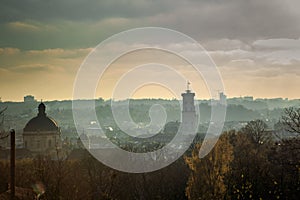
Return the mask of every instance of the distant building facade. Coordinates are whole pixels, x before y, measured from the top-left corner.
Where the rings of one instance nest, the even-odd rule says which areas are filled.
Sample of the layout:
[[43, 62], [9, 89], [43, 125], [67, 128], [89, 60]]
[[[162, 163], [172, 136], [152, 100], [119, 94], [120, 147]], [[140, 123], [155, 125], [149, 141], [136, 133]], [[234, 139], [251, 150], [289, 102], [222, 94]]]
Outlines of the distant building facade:
[[24, 102], [35, 102], [35, 100], [34, 96], [30, 95], [26, 95], [28, 96], [24, 96]]
[[24, 147], [34, 153], [41, 154], [50, 154], [55, 152], [56, 150], [61, 148], [60, 129], [57, 124], [56, 121], [48, 117], [47, 116], [45, 110], [46, 112], [46, 107], [44, 103], [40, 103], [38, 107], [38, 115], [30, 120], [26, 125], [23, 130], [23, 137]]
[[227, 96], [222, 92], [220, 92], [219, 95], [219, 100], [220, 104], [225, 105], [226, 105]]

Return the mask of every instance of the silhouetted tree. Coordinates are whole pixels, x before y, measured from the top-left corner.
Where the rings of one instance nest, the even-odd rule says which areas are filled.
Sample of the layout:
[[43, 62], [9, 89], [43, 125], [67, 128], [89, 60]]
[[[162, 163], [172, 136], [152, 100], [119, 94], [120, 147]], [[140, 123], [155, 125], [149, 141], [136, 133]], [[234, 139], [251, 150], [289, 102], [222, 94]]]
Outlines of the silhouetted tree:
[[284, 111], [284, 115], [282, 117], [282, 121], [285, 126], [286, 124], [286, 130], [290, 132], [294, 132], [300, 134], [300, 108], [296, 108], [290, 107], [291, 108], [286, 108]]
[[228, 199], [265, 199], [270, 199], [270, 193], [272, 192], [269, 187], [271, 183], [270, 178], [270, 165], [268, 161], [267, 154], [268, 150], [267, 146], [269, 145], [268, 143], [262, 144], [258, 144], [253, 140], [252, 135], [239, 132], [231, 136], [231, 142], [233, 146], [234, 150], [234, 158], [231, 164], [231, 171], [227, 174], [226, 179], [228, 187]]
[[189, 174], [189, 170], [182, 157], [175, 162], [167, 167], [160, 170], [149, 173], [137, 174], [129, 174], [130, 184], [132, 184], [132, 194], [134, 194], [131, 199], [150, 199], [148, 200], [157, 199], [178, 199], [178, 200], [182, 199], [186, 199], [185, 194], [185, 189]]
[[271, 151], [269, 155], [269, 159], [272, 165], [272, 184], [274, 188], [274, 192], [277, 198], [282, 199], [299, 199], [300, 183], [300, 173], [299, 169], [300, 163], [300, 138], [292, 138], [290, 139], [285, 139], [278, 142], [273, 146]]
[[270, 137], [270, 136], [266, 131], [267, 127], [266, 123], [261, 120], [254, 120], [249, 122], [248, 122], [246, 126], [240, 130], [244, 133], [250, 135], [256, 144], [262, 143], [268, 141]]

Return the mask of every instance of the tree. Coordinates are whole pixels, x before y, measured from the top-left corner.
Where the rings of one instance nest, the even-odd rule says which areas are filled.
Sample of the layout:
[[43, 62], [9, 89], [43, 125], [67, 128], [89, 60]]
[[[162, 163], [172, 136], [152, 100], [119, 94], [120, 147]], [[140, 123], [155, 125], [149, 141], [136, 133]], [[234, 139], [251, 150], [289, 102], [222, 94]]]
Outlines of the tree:
[[299, 199], [300, 183], [300, 172], [299, 168], [300, 164], [300, 138], [290, 138], [288, 139], [284, 139], [272, 147], [269, 155], [269, 159], [272, 165], [272, 177], [273, 181], [272, 182], [274, 186], [274, 193], [281, 199]]
[[267, 158], [268, 148], [269, 143], [260, 144], [260, 145], [253, 140], [252, 135], [239, 132], [233, 134], [231, 138], [231, 142], [233, 146], [234, 150], [234, 158], [231, 164], [231, 171], [227, 175], [228, 195], [230, 198], [228, 199], [274, 199], [270, 193], [272, 193], [272, 185], [270, 179], [270, 165]]
[[189, 175], [189, 170], [182, 157], [175, 162], [165, 168], [152, 172], [148, 173], [136, 174], [128, 174], [128, 185], [131, 185], [130, 189], [132, 194], [134, 194], [127, 199], [158, 199], [156, 200], [162, 199], [166, 200], [167, 199], [186, 199], [185, 192], [186, 183], [188, 179]]
[[269, 140], [270, 134], [269, 136], [266, 132], [267, 127], [266, 123], [261, 120], [255, 120], [248, 122], [246, 126], [241, 130], [242, 132], [247, 134], [250, 135], [256, 144], [260, 144]]
[[196, 149], [192, 152], [192, 156], [185, 158], [186, 162], [191, 170], [191, 174], [188, 181], [186, 190], [186, 194], [189, 199], [224, 199], [227, 190], [225, 182], [225, 178], [226, 174], [230, 171], [230, 164], [233, 159], [233, 150], [232, 146], [229, 142], [228, 134], [222, 134], [218, 141], [210, 153], [204, 158], [200, 159], [198, 154], [201, 144], [196, 145]]
[[296, 108], [290, 107], [291, 108], [286, 108], [284, 111], [284, 115], [282, 117], [283, 124], [286, 126], [286, 130], [290, 132], [294, 132], [298, 134], [300, 134], [300, 108]]

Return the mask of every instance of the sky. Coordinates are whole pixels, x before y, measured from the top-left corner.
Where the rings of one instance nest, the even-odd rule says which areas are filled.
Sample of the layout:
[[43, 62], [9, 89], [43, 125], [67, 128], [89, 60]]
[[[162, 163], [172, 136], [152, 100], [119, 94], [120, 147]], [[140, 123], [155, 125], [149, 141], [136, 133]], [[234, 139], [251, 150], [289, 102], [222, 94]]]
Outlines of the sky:
[[[3, 101], [22, 101], [24, 95], [33, 94], [37, 99], [50, 100], [72, 99], [74, 82], [78, 71], [85, 58], [99, 43], [113, 35], [129, 29], [143, 27], [163, 27], [181, 32], [191, 37], [204, 47], [216, 65], [222, 78], [226, 94], [230, 97], [239, 96], [253, 96], [257, 98], [273, 98], [280, 97], [293, 99], [300, 98], [299, 88], [300, 82], [300, 2], [296, 0], [184, 0], [92, 0], [88, 1], [82, 0], [0, 0], [0, 96]], [[111, 66], [97, 88], [96, 97], [111, 98], [110, 89], [122, 75], [121, 71], [128, 65], [135, 65], [137, 57], [144, 56], [134, 56], [130, 59], [120, 59]], [[161, 88], [156, 85], [140, 86], [132, 96], [138, 98], [172, 98], [172, 92], [167, 88]], [[209, 98], [204, 81], [190, 81], [197, 92], [197, 98]], [[146, 73], [150, 76], [163, 76], [166, 80], [165, 74], [154, 67]], [[181, 73], [188, 72], [187, 66], [181, 61]], [[167, 80], [175, 81], [170, 75]]]

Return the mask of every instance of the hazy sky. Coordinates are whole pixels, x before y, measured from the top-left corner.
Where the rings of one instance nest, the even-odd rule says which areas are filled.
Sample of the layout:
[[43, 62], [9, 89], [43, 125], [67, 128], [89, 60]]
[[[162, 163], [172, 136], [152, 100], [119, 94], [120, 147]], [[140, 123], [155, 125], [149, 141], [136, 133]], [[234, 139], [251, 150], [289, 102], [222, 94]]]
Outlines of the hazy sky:
[[[78, 69], [87, 54], [100, 42], [112, 35], [131, 28], [150, 26], [155, 26], [173, 29], [188, 35], [196, 40], [207, 49], [217, 66], [223, 79], [226, 92], [229, 96], [277, 97], [300, 98], [299, 88], [300, 84], [300, 2], [296, 0], [169, 0], [89, 0], [54, 0], [50, 1], [40, 0], [0, 0], [0, 96], [4, 101], [11, 100], [22, 100], [24, 95], [31, 94], [38, 99], [50, 100], [57, 99], [72, 99], [73, 83]], [[153, 85], [147, 89], [138, 91], [136, 97], [171, 97]], [[110, 94], [105, 90], [111, 87], [112, 82], [104, 82], [100, 86], [106, 89], [100, 90], [99, 95], [109, 99]], [[115, 79], [114, 74], [122, 65], [116, 65], [106, 76], [107, 80]], [[208, 98], [204, 91], [203, 95], [197, 94], [197, 98]]]

